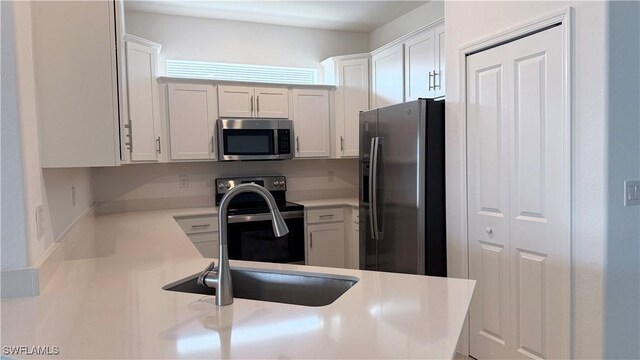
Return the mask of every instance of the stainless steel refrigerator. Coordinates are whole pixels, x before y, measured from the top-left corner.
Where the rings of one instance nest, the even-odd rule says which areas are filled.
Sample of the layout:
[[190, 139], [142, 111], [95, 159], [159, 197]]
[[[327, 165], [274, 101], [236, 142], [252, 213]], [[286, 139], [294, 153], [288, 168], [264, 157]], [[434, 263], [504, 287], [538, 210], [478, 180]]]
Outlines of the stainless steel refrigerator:
[[427, 99], [419, 100], [393, 105], [360, 113], [360, 157], [359, 161], [360, 189], [359, 201], [360, 221], [359, 229], [360, 239], [360, 269], [440, 276], [446, 276], [445, 191], [444, 172], [444, 102]]

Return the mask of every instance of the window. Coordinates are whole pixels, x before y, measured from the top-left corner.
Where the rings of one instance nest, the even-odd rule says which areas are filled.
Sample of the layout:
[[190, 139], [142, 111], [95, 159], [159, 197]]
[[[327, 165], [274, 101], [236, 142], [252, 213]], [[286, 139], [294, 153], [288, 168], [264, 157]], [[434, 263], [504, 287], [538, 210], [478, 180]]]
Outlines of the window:
[[299, 68], [255, 65], [222, 63], [181, 60], [167, 60], [167, 76], [172, 77], [179, 77], [235, 81], [258, 82], [276, 83], [299, 84], [317, 84], [317, 70], [308, 68]]

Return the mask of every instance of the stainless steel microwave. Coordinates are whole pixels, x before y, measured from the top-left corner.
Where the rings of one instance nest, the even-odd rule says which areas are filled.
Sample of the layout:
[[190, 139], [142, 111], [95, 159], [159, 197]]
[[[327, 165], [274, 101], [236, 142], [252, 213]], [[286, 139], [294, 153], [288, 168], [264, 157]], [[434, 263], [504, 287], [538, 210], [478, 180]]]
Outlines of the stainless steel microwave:
[[281, 160], [293, 158], [293, 124], [291, 120], [283, 119], [217, 119], [218, 150], [218, 161], [263, 160]]

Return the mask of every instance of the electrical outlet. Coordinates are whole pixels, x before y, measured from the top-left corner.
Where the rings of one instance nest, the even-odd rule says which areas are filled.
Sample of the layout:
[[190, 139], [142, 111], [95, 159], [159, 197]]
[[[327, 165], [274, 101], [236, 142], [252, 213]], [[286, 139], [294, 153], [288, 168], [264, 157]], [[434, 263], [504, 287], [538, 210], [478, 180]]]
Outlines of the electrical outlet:
[[640, 206], [640, 181], [624, 181], [624, 206]]
[[76, 205], [76, 191], [75, 186], [72, 186], [71, 189], [71, 198], [72, 206], [75, 207]]
[[328, 182], [331, 183], [335, 181], [335, 171], [331, 170], [329, 171], [328, 172]]
[[36, 206], [36, 218], [35, 216], [37, 234], [37, 238], [41, 240], [44, 235], [46, 230], [45, 225], [45, 215], [46, 215], [44, 207], [42, 204]]
[[179, 188], [183, 189], [188, 188], [189, 184], [189, 180], [187, 175], [180, 175], [179, 178]]

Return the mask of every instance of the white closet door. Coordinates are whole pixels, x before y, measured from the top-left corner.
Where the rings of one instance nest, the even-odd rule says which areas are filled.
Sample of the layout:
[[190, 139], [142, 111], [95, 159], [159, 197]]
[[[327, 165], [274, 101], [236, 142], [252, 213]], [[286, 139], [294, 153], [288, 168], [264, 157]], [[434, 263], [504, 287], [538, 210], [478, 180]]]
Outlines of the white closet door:
[[471, 278], [478, 281], [470, 310], [470, 348], [474, 351], [470, 354], [479, 359], [502, 358], [508, 357], [508, 346], [510, 342], [509, 239], [509, 175], [508, 94], [508, 53], [506, 47], [498, 47], [467, 58], [467, 117], [468, 197], [469, 272]]
[[564, 122], [563, 90], [562, 27], [555, 27], [512, 43], [509, 47], [513, 74], [510, 95], [510, 217], [512, 325], [513, 342], [511, 358], [569, 358], [570, 286], [570, 166], [568, 130], [568, 122]]
[[562, 28], [556, 27], [467, 57], [467, 82], [469, 226], [469, 263], [470, 277], [479, 281], [470, 312], [470, 355], [478, 359], [499, 358], [569, 358], [570, 224], [570, 166], [568, 124], [564, 111], [563, 94], [565, 74], [563, 64]]

